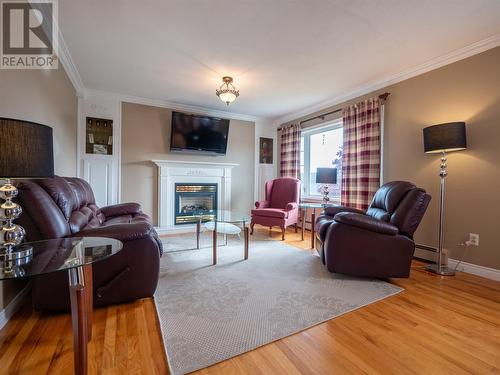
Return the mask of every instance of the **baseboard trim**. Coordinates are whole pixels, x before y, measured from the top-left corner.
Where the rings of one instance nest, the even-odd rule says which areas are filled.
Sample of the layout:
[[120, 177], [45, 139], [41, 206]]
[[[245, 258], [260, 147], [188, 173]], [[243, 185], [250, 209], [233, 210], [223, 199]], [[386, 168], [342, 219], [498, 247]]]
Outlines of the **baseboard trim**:
[[[500, 281], [500, 270], [482, 266], [466, 262], [461, 262], [456, 271], [460, 271], [472, 274], [493, 280]], [[455, 268], [460, 261], [450, 258], [448, 263], [451, 268]]]
[[31, 288], [31, 282], [29, 282], [9, 303], [5, 308], [0, 311], [0, 329], [2, 329], [17, 311], [21, 306], [24, 299], [30, 290]]

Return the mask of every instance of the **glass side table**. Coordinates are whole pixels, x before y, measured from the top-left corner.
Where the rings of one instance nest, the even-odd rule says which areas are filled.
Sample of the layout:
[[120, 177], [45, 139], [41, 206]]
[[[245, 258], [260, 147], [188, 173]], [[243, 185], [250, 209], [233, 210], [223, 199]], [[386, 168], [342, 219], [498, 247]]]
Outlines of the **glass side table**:
[[[244, 238], [244, 259], [248, 260], [249, 238], [249, 229], [247, 225], [250, 220], [250, 216], [246, 214], [242, 214], [235, 211], [222, 210], [218, 210], [215, 215], [215, 219], [212, 217], [209, 221], [205, 223], [205, 228], [212, 231], [213, 243], [212, 242], [213, 252], [213, 265], [217, 265], [217, 237], [219, 233], [225, 236], [229, 234], [238, 234], [243, 230]], [[204, 214], [199, 214], [196, 228], [197, 248], [200, 249], [200, 241], [201, 225], [204, 220]]]
[[301, 237], [304, 241], [305, 226], [306, 222], [307, 210], [312, 208], [311, 225], [311, 248], [315, 248], [315, 221], [316, 217], [315, 213], [315, 209], [329, 207], [338, 206], [335, 204], [330, 204], [332, 203], [326, 205], [321, 203], [311, 202], [300, 202], [299, 207], [301, 210], [302, 219], [301, 222]]
[[9, 260], [0, 252], [0, 280], [17, 279], [28, 279], [40, 275], [58, 272], [68, 272], [73, 336], [74, 368], [75, 374], [80, 375], [87, 374], [87, 345], [92, 335], [92, 311], [93, 307], [92, 278], [92, 264], [110, 257], [119, 252], [122, 248], [121, 241], [109, 238], [97, 237], [76, 237], [74, 238], [62, 238], [25, 243], [15, 247], [21, 250], [31, 248], [33, 254], [27, 257]]

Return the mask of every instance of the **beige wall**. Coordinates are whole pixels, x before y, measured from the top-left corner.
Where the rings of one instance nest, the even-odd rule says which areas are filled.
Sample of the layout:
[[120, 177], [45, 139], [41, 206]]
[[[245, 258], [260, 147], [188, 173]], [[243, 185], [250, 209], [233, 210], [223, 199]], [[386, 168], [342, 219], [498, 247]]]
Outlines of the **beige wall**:
[[224, 157], [202, 156], [173, 153], [169, 152], [171, 124], [171, 109], [134, 104], [122, 103], [122, 201], [133, 201], [141, 203], [145, 212], [153, 216], [156, 225], [158, 216], [157, 207], [157, 167], [149, 160], [158, 159], [193, 161], [207, 161], [236, 163], [240, 166], [233, 168], [232, 181], [232, 208], [244, 212], [249, 212], [253, 203], [254, 193], [254, 148], [255, 128], [253, 122], [230, 120], [230, 127], [227, 153]]
[[[422, 128], [429, 125], [452, 121], [467, 121], [468, 150], [460, 152], [450, 153], [448, 159], [449, 174], [447, 178], [446, 202], [445, 247], [451, 250], [451, 258], [460, 259], [465, 249], [457, 244], [464, 242], [471, 232], [480, 234], [480, 247], [470, 247], [464, 260], [479, 265], [500, 269], [500, 225], [497, 217], [500, 210], [500, 128], [500, 48], [496, 48], [480, 54], [385, 88], [376, 92], [349, 102], [353, 102], [387, 91], [391, 93], [385, 109], [384, 180], [409, 180], [426, 189], [433, 197], [430, 207], [416, 235], [416, 240], [420, 243], [437, 246], [437, 234], [439, 191], [439, 155], [423, 154]], [[323, 111], [344, 107], [347, 102]]]
[[75, 91], [63, 68], [55, 70], [0, 70], [0, 116], [32, 121], [53, 127], [54, 136], [54, 146], [55, 170], [57, 174], [67, 176], [76, 176], [76, 168], [77, 116], [77, 99]]
[[[56, 70], [45, 71], [39, 70], [0, 70], [0, 117], [12, 118], [32, 121], [53, 127], [54, 135], [55, 172], [61, 175], [72, 176], [76, 175], [77, 99], [74, 88], [62, 68]], [[0, 291], [0, 309], [4, 308], [21, 289], [26, 283], [17, 281], [15, 282], [1, 282]]]

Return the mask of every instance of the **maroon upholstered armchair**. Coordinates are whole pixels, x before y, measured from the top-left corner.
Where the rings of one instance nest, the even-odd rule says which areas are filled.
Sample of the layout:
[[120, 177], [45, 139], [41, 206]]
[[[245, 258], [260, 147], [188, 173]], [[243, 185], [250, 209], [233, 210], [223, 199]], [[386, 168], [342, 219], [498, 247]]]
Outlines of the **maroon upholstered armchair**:
[[255, 224], [271, 227], [276, 226], [280, 227], [282, 232], [282, 240], [285, 240], [285, 231], [288, 226], [295, 225], [295, 230], [298, 221], [299, 211], [298, 205], [299, 201], [300, 185], [300, 180], [293, 178], [279, 178], [274, 180], [266, 182], [265, 187], [266, 199], [255, 203], [256, 208], [252, 210], [251, 229], [251, 234], [253, 234], [253, 229]]
[[418, 188], [410, 182], [394, 181], [383, 185], [379, 188], [366, 212], [348, 207], [326, 207], [324, 213], [316, 220], [316, 246], [324, 263], [330, 272], [334, 272], [356, 276], [381, 278], [394, 277], [408, 277], [415, 248], [413, 235], [425, 213], [431, 198], [423, 189]]

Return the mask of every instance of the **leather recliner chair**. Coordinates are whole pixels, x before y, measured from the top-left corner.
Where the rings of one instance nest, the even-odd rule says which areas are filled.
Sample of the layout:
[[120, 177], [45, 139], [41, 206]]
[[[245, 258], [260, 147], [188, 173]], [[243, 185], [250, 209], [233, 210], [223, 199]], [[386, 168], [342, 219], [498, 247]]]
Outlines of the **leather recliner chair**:
[[[148, 215], [142, 213], [140, 205], [136, 203], [127, 203], [98, 208], [92, 190], [87, 181], [77, 178], [56, 177], [52, 178], [27, 181], [23, 181], [18, 185], [19, 193], [18, 198], [23, 209], [23, 213], [17, 222], [26, 229], [26, 241], [32, 241], [56, 238], [89, 236], [114, 238], [123, 242], [123, 249], [114, 256], [93, 264], [93, 292], [94, 306], [103, 306], [153, 296], [158, 282], [160, 257], [162, 253], [162, 245]], [[35, 310], [55, 311], [69, 309], [70, 305], [67, 272], [61, 272], [39, 276], [33, 279], [33, 303]]]
[[316, 246], [324, 264], [330, 272], [340, 273], [355, 276], [380, 278], [397, 277], [408, 277], [415, 248], [413, 235], [424, 215], [431, 198], [423, 189], [418, 188], [410, 182], [394, 181], [383, 185], [379, 188], [366, 212], [348, 207], [326, 207], [322, 215], [316, 220], [315, 228], [316, 232]]

